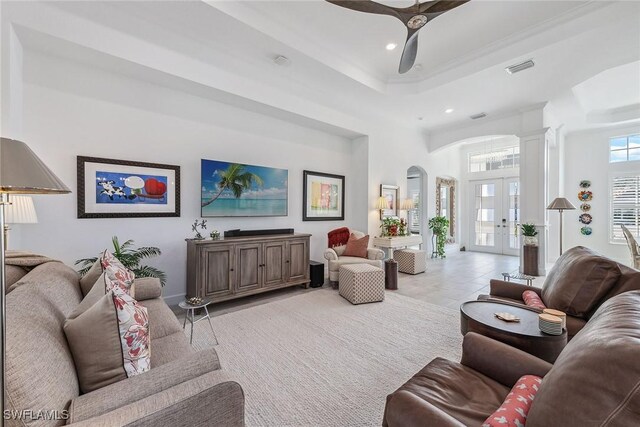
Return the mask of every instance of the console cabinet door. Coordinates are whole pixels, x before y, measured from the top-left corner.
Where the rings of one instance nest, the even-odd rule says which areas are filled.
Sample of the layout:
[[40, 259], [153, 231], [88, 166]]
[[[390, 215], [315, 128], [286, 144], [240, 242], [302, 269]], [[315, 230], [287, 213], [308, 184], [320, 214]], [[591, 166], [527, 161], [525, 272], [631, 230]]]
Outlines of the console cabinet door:
[[309, 253], [308, 240], [302, 239], [295, 239], [288, 242], [288, 257], [286, 262], [288, 266], [288, 281], [302, 281], [308, 279], [309, 275], [309, 264], [308, 266]]
[[286, 244], [283, 242], [274, 242], [272, 243], [264, 243], [264, 265], [263, 270], [265, 287], [281, 285], [286, 282]]
[[203, 292], [206, 297], [218, 297], [232, 294], [233, 292], [235, 275], [234, 271], [235, 255], [233, 245], [217, 245], [210, 247], [202, 248], [200, 252], [200, 264], [202, 267], [200, 271], [201, 276], [200, 281], [203, 285]]
[[236, 245], [237, 266], [237, 270], [236, 292], [241, 292], [256, 289], [262, 287], [262, 278], [263, 262], [262, 243], [238, 245]]

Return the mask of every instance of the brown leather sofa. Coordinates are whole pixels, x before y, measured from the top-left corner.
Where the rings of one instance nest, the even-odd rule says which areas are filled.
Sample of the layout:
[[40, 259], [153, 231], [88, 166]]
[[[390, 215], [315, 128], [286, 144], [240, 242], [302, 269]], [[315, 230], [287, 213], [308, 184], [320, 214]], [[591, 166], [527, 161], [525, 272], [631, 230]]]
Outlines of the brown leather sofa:
[[581, 331], [565, 348], [553, 365], [507, 345], [474, 333], [467, 333], [463, 343], [463, 355], [460, 363], [438, 358], [430, 363], [396, 391], [387, 397], [383, 423], [384, 427], [451, 426], [478, 426], [501, 405], [511, 388], [522, 375], [532, 374], [544, 377], [542, 383], [528, 414], [526, 425], [532, 427], [637, 426], [640, 420], [640, 291], [631, 291], [611, 298], [600, 307]]
[[532, 290], [539, 294], [547, 307], [567, 312], [567, 324], [568, 338], [570, 339], [581, 329], [592, 316], [601, 304], [615, 295], [631, 290], [640, 290], [640, 271], [618, 263], [586, 247], [578, 246], [565, 252], [558, 260], [547, 276], [542, 288], [530, 287], [518, 283], [495, 280], [490, 280], [490, 295], [481, 295], [478, 299], [500, 300], [510, 303], [524, 305], [521, 294], [526, 290]]

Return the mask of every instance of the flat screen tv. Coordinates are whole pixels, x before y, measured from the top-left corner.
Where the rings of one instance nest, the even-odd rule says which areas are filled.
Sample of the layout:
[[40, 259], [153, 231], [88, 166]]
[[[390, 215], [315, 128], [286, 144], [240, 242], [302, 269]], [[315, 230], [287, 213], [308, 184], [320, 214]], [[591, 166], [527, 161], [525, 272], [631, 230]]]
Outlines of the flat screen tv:
[[212, 160], [201, 159], [201, 217], [245, 217], [288, 216], [288, 170], [275, 168]]

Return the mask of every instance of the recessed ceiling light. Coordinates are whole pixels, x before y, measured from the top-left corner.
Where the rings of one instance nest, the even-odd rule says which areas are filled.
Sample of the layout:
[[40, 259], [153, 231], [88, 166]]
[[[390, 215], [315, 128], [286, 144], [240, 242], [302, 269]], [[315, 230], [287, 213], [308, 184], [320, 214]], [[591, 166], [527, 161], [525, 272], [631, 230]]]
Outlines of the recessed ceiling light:
[[386, 45], [386, 50], [390, 50], [388, 51], [394, 50], [397, 46], [397, 44], [395, 43], [390, 43]]
[[445, 110], [445, 113], [449, 114], [453, 112], [454, 110], [453, 108], [449, 108]]
[[423, 67], [422, 64], [415, 64], [413, 68], [416, 72], [418, 72], [422, 71]]

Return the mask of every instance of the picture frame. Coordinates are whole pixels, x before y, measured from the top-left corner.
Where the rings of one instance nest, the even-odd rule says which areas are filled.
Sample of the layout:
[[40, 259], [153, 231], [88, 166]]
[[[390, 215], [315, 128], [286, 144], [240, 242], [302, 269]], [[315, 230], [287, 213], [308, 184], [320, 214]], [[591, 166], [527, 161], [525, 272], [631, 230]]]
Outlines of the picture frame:
[[386, 198], [388, 203], [388, 208], [380, 211], [380, 218], [381, 220], [388, 217], [398, 216], [399, 186], [382, 184], [380, 187], [380, 197]]
[[[201, 193], [200, 201], [201, 217], [265, 217], [288, 216], [288, 170], [278, 168], [217, 160], [201, 159]], [[234, 184], [225, 185], [225, 182]]]
[[83, 156], [77, 156], [77, 215], [78, 219], [103, 218], [180, 217], [180, 166], [125, 160]]
[[335, 221], [344, 220], [345, 216], [345, 176], [304, 170], [303, 173], [303, 221]]

